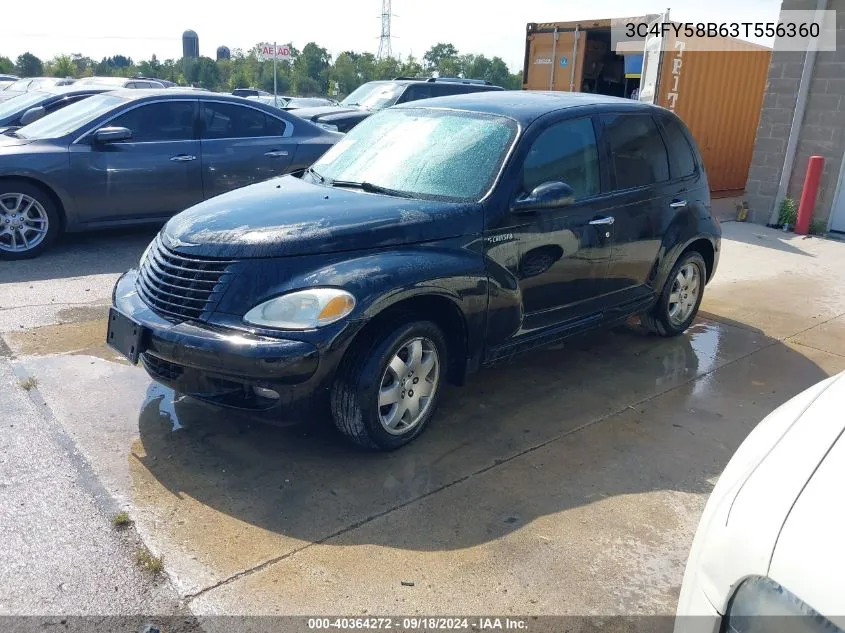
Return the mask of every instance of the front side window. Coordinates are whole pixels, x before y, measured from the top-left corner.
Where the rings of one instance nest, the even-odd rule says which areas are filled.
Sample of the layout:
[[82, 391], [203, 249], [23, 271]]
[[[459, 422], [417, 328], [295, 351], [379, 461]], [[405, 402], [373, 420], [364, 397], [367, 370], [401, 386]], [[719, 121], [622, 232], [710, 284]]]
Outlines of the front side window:
[[434, 110], [419, 108], [401, 108], [385, 110], [366, 119], [354, 128], [315, 163], [314, 170], [329, 181], [340, 180], [371, 183], [378, 186], [401, 191], [418, 197], [451, 201], [476, 201], [483, 197], [493, 184], [518, 130], [516, 122], [506, 117], [466, 112]]
[[112, 110], [125, 101], [122, 97], [104, 94], [90, 97], [50, 114], [35, 122], [16, 131], [17, 135], [23, 138], [39, 139], [58, 138], [66, 135], [80, 128]]
[[238, 138], [249, 138], [275, 136], [281, 136], [284, 131], [283, 122], [256, 109], [227, 103], [206, 102], [204, 117], [204, 138], [209, 139]]
[[599, 164], [595, 133], [591, 119], [587, 117], [553, 124], [539, 135], [532, 145], [525, 159], [523, 170], [522, 192], [528, 194], [538, 185], [548, 182], [557, 181], [566, 183], [574, 190], [576, 199], [583, 198], [598, 194], [600, 190]]
[[668, 158], [666, 149], [655, 122], [650, 115], [625, 115], [607, 115], [602, 118], [611, 153], [611, 157], [616, 179], [616, 188], [620, 190], [656, 184], [669, 180]]
[[112, 120], [108, 125], [118, 127], [126, 127], [132, 131], [132, 142], [180, 141], [194, 139], [195, 101], [165, 101], [140, 106], [129, 111]]

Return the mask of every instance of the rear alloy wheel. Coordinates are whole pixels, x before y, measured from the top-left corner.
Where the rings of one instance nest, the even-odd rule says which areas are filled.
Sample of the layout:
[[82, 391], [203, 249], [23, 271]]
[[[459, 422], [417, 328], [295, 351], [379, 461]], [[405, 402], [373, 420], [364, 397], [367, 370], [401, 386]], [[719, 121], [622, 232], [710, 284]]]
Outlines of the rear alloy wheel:
[[698, 311], [702, 299], [706, 277], [706, 266], [702, 257], [697, 251], [690, 251], [682, 256], [675, 265], [670, 273], [662, 294], [650, 312], [642, 316], [642, 323], [650, 332], [666, 337], [680, 335], [691, 325]]
[[59, 230], [59, 220], [52, 201], [37, 187], [22, 182], [0, 185], [0, 258], [11, 259], [24, 259], [37, 256], [52, 242]]
[[422, 432], [433, 416], [442, 390], [442, 384], [447, 365], [447, 352], [445, 339], [439, 327], [430, 321], [416, 321], [399, 326], [383, 338], [370, 336], [354, 343], [338, 372], [331, 390], [331, 408], [335, 424], [342, 433], [361, 446], [383, 450], [392, 450], [410, 442]]

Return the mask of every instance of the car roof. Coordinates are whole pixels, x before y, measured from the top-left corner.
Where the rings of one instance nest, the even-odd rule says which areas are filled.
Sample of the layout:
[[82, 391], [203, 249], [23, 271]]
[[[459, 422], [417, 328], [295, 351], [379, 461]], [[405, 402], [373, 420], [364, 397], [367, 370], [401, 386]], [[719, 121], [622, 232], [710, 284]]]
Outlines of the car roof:
[[488, 91], [446, 96], [408, 102], [392, 107], [397, 108], [439, 108], [469, 111], [507, 116], [526, 126], [539, 117], [550, 112], [576, 107], [593, 106], [606, 109], [623, 107], [627, 109], [645, 111], [660, 108], [633, 100], [588, 93], [552, 92], [515, 90], [513, 91]]

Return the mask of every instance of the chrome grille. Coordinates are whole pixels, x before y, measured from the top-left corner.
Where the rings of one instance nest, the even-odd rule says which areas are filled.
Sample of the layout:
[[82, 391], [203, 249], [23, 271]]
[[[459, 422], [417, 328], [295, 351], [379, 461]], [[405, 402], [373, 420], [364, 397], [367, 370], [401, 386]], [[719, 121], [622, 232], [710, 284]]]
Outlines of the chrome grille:
[[162, 242], [161, 237], [157, 236], [150, 248], [146, 258], [141, 267], [136, 287], [140, 296], [154, 311], [166, 316], [184, 319], [200, 319], [205, 311], [212, 309], [225, 284], [228, 266], [235, 261], [183, 255], [167, 248]]

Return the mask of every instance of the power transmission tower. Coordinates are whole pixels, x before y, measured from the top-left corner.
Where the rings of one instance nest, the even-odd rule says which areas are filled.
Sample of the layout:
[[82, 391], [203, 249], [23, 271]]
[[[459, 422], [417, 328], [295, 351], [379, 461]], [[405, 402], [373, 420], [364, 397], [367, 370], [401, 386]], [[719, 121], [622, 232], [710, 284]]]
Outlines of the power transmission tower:
[[391, 19], [392, 15], [391, 8], [391, 0], [382, 0], [381, 29], [380, 43], [377, 55], [377, 59], [387, 58], [392, 57], [391, 40]]

